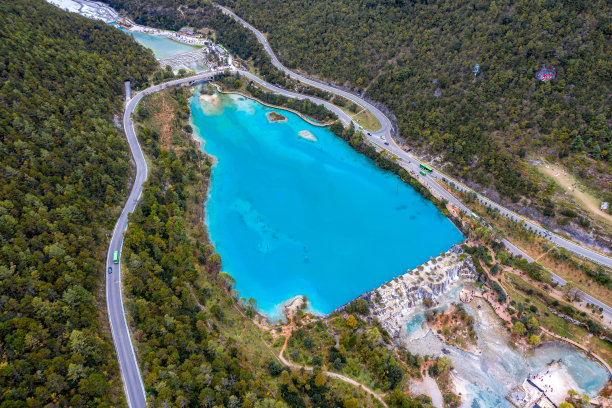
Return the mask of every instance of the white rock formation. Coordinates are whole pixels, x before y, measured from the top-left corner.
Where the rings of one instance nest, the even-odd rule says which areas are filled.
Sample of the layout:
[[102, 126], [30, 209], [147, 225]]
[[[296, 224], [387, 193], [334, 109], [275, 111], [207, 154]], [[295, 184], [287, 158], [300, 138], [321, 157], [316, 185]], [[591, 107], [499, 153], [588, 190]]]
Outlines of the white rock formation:
[[461, 279], [470, 280], [476, 279], [477, 274], [470, 255], [465, 254], [460, 246], [455, 245], [447, 252], [436, 258], [432, 258], [424, 264], [398, 277], [376, 289], [361, 296], [369, 302], [372, 316], [376, 317], [392, 338], [398, 338], [411, 308], [421, 303], [428, 298], [434, 305], [438, 296], [446, 292], [453, 283]]

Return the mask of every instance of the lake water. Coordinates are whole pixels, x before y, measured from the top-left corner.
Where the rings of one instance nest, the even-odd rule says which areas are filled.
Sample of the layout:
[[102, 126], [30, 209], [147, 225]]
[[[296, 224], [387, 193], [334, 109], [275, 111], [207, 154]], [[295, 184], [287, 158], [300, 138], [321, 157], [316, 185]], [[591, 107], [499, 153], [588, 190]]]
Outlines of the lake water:
[[[120, 19], [119, 13], [111, 7], [101, 2], [94, 1], [74, 0], [46, 0], [50, 3], [62, 9], [77, 13], [89, 18], [101, 20], [107, 23], [115, 22]], [[166, 58], [178, 54], [191, 51], [202, 47], [193, 46], [174, 41], [164, 36], [152, 35], [139, 32], [135, 32], [127, 31], [121, 27], [117, 27], [128, 35], [132, 35], [143, 46], [151, 49], [157, 59]]]
[[161, 59], [187, 52], [193, 51], [202, 47], [198, 47], [178, 42], [170, 39], [164, 36], [152, 35], [140, 32], [133, 32], [122, 30], [129, 35], [133, 35], [134, 39], [144, 46], [152, 50], [157, 59]]
[[[438, 211], [434, 205], [394, 175], [381, 170], [324, 127], [310, 125], [295, 114], [266, 107], [245, 97], [220, 95], [220, 104], [216, 106], [199, 100], [197, 92], [191, 101], [193, 126], [204, 143], [204, 150], [216, 158], [206, 209], [206, 220], [211, 238], [223, 261], [223, 269], [236, 279], [236, 288], [242, 296], [257, 299], [260, 310], [272, 318], [279, 317], [279, 304], [297, 295], [306, 295], [317, 312], [327, 313], [368, 291], [445, 251], [464, 238], [453, 224]], [[273, 110], [287, 117], [284, 123], [270, 123], [265, 115]]]

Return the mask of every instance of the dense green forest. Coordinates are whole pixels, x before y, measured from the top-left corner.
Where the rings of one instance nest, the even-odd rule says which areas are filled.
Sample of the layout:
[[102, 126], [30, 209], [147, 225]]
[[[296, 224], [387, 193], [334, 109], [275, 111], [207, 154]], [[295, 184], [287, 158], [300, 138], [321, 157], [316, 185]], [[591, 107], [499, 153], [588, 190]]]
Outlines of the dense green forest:
[[[608, 1], [497, 1], [471, 0], [460, 3], [449, 0], [434, 1], [314, 0], [304, 2], [272, 0], [222, 0], [222, 4], [232, 7], [238, 14], [268, 34], [270, 42], [284, 64], [362, 92], [372, 99], [384, 103], [397, 117], [400, 134], [409, 144], [448, 164], [451, 174], [484, 186], [493, 186], [505, 197], [516, 201], [523, 195], [542, 198], [536, 180], [528, 178], [524, 160], [535, 157], [561, 161], [594, 187], [605, 188], [611, 181], [612, 129], [609, 102], [612, 91], [612, 9]], [[284, 78], [273, 70], [254, 37], [202, 0], [164, 0], [160, 1], [108, 0], [113, 6], [124, 9], [140, 22], [174, 28], [186, 25], [214, 27], [223, 42], [242, 58], [252, 58], [267, 79], [283, 82]], [[535, 73], [543, 64], [556, 70], [556, 79], [546, 83], [535, 80]], [[476, 63], [481, 67], [477, 75], [472, 74]]]
[[[462, 2], [448, 0], [430, 1], [318, 0], [304, 1], [258, 0], [223, 0], [241, 16], [269, 35], [268, 40], [289, 68], [298, 68], [366, 93], [370, 98], [382, 102], [396, 114], [401, 137], [450, 163], [453, 174], [487, 185], [495, 185], [503, 195], [517, 199], [520, 194], [535, 194], [535, 186], [523, 177], [519, 160], [533, 153], [567, 161], [582, 168], [584, 176], [604, 188], [611, 181], [609, 161], [612, 157], [612, 111], [609, 104], [612, 91], [612, 7], [609, 1], [554, 1], [471, 0]], [[543, 64], [556, 70], [556, 79], [547, 83], [537, 81], [534, 74]], [[472, 74], [475, 64], [481, 65], [478, 75]]]
[[0, 407], [80, 406], [105, 407], [121, 405], [124, 401], [118, 366], [106, 323], [106, 315], [101, 296], [106, 237], [124, 197], [130, 168], [127, 146], [120, 131], [113, 126], [113, 114], [120, 114], [124, 79], [130, 79], [138, 86], [156, 65], [153, 56], [128, 37], [102, 23], [66, 13], [42, 0], [16, 0], [0, 2], [0, 197]]

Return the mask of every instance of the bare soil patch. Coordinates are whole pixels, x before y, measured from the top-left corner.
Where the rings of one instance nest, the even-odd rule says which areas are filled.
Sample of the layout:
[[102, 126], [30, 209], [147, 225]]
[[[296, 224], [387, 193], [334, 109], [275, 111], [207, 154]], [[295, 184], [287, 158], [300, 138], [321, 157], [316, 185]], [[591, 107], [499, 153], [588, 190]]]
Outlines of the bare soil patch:
[[565, 194], [570, 197], [580, 206], [586, 210], [591, 214], [606, 222], [610, 226], [612, 226], [612, 215], [604, 211], [600, 210], [600, 200], [592, 195], [587, 190], [574, 176], [561, 166], [552, 164], [543, 164], [536, 166], [537, 170], [552, 180], [563, 189]]

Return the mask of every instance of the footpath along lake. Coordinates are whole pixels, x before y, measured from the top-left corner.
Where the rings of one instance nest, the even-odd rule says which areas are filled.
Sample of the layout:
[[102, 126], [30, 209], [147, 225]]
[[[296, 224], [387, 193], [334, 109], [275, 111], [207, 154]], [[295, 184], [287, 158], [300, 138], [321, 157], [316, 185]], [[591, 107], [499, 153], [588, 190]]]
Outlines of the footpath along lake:
[[[218, 104], [202, 101], [197, 92], [191, 100], [192, 120], [196, 135], [203, 143], [203, 150], [216, 158], [206, 209], [206, 219], [211, 239], [222, 259], [223, 269], [236, 279], [236, 288], [242, 296], [256, 298], [260, 310], [272, 318], [279, 317], [279, 305], [296, 295], [306, 295], [317, 312], [328, 313], [363, 293], [446, 251], [454, 244], [463, 240], [461, 233], [434, 205], [393, 174], [383, 171], [325, 128], [311, 125], [293, 113], [267, 107], [255, 101], [236, 95], [219, 95]], [[288, 118], [286, 122], [271, 123], [265, 115], [273, 110]]]

